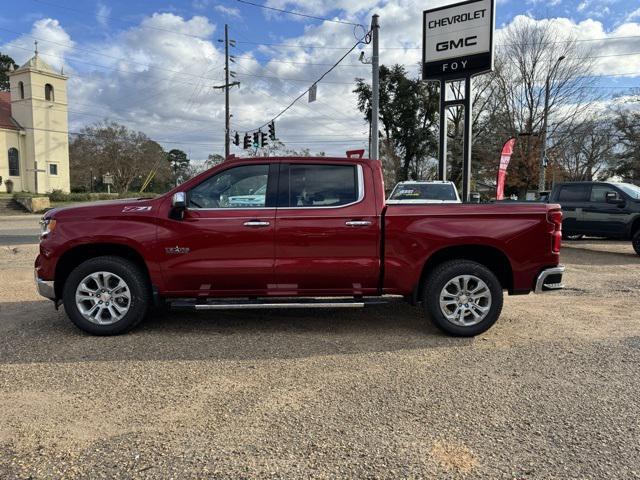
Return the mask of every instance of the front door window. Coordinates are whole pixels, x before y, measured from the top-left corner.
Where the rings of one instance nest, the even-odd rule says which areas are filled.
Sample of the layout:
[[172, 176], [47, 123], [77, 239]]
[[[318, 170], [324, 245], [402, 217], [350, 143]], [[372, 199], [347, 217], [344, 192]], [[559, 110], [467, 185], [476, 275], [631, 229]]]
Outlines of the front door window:
[[266, 207], [266, 199], [269, 165], [246, 165], [232, 168], [211, 177], [192, 189], [189, 193], [189, 208], [196, 209], [227, 209], [240, 208], [249, 209]]

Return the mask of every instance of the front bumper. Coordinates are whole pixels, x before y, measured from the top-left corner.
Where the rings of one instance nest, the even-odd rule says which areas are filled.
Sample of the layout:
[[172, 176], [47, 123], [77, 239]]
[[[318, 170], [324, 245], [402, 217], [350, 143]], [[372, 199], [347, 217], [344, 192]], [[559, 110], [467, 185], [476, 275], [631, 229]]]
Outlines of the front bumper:
[[48, 299], [55, 301], [56, 299], [55, 291], [54, 286], [54, 281], [48, 281], [40, 279], [37, 274], [37, 269], [34, 274], [37, 291], [40, 295]]
[[565, 268], [562, 264], [552, 268], [547, 268], [540, 273], [537, 278], [534, 293], [542, 293], [546, 291], [562, 289], [564, 288], [564, 284], [562, 282], [562, 278]]

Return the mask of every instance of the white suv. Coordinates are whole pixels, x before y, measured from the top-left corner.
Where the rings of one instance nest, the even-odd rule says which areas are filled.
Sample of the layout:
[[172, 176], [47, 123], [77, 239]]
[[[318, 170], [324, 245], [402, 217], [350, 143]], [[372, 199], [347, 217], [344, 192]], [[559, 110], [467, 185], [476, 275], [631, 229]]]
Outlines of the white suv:
[[449, 181], [404, 181], [397, 184], [389, 196], [386, 204], [411, 204], [454, 203], [461, 203], [455, 184]]

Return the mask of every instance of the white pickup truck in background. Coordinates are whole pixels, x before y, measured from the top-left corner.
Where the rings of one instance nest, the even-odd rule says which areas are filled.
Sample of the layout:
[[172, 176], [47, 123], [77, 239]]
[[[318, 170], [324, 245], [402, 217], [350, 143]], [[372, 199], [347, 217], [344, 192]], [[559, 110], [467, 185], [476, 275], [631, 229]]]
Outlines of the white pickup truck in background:
[[455, 184], [449, 181], [404, 181], [397, 184], [389, 196], [386, 202], [388, 204], [452, 203], [461, 203]]

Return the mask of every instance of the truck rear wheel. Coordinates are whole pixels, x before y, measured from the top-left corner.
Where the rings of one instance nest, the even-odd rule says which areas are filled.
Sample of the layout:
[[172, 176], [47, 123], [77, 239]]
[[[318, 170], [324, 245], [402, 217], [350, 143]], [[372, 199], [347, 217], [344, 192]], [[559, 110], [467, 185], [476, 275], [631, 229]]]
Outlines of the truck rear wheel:
[[632, 239], [632, 244], [635, 251], [637, 255], [640, 255], [640, 229], [638, 229], [635, 233]]
[[503, 303], [503, 293], [501, 284], [493, 272], [483, 265], [469, 260], [452, 260], [437, 266], [428, 276], [425, 283], [423, 295], [423, 305], [433, 324], [446, 333], [456, 336], [473, 336], [484, 332], [494, 324], [500, 315]]
[[74, 269], [65, 282], [63, 293], [63, 302], [66, 313], [73, 323], [82, 330], [95, 335], [114, 335], [126, 332], [134, 327], [145, 317], [150, 301], [150, 288], [146, 277], [137, 265], [123, 258], [112, 256], [104, 256], [87, 260]]

